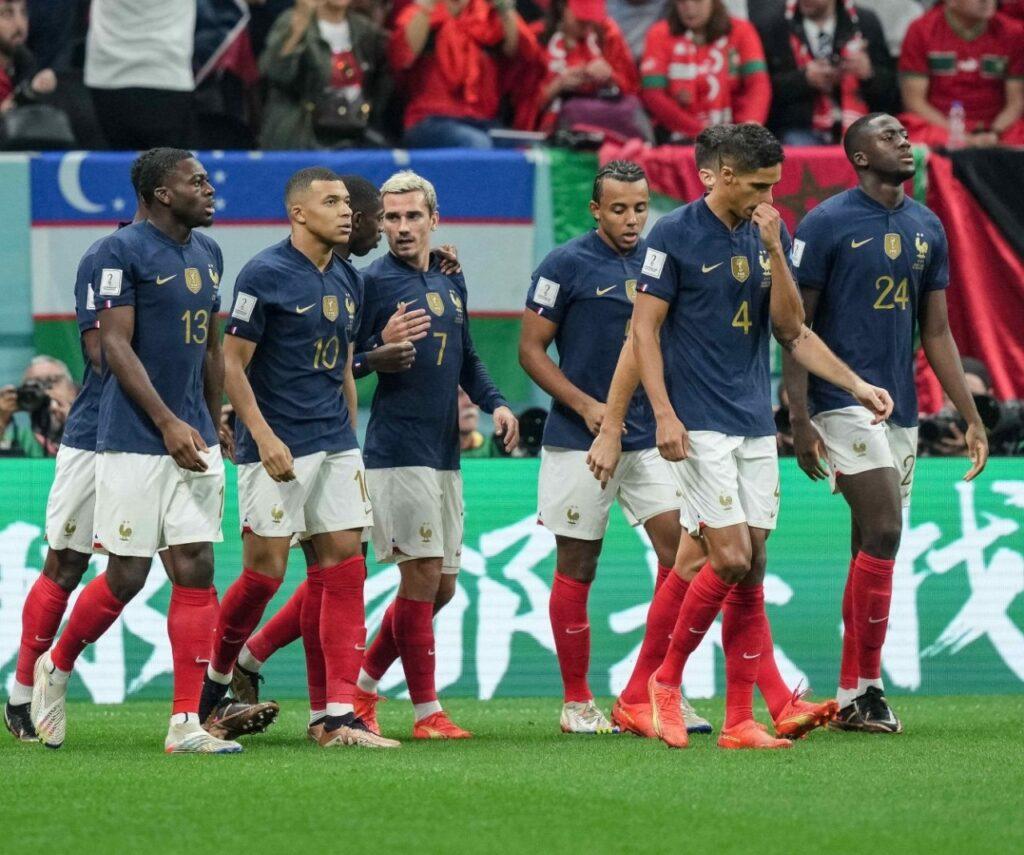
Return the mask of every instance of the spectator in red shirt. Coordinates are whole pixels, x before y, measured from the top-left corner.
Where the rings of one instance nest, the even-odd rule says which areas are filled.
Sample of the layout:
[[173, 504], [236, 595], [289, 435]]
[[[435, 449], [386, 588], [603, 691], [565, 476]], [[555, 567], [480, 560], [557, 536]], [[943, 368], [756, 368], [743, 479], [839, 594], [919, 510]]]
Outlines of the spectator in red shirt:
[[900, 59], [901, 89], [907, 113], [900, 117], [915, 141], [942, 147], [949, 142], [949, 114], [955, 102], [961, 104], [965, 114], [966, 145], [981, 147], [1024, 144], [1024, 26], [996, 11], [996, 0], [946, 0], [913, 23], [908, 30]]
[[707, 127], [724, 123], [765, 122], [769, 113], [771, 86], [761, 42], [754, 26], [747, 21], [729, 16], [722, 0], [670, 0], [665, 18], [655, 23], [648, 33], [641, 66], [644, 105], [668, 140], [674, 143], [691, 140]]
[[487, 130], [496, 127], [505, 81], [503, 77], [515, 63], [537, 62], [539, 54], [533, 35], [517, 13], [511, 0], [418, 0], [400, 11], [389, 45], [389, 59], [408, 98], [404, 120], [406, 145], [412, 148], [442, 148], [449, 147], [492, 148], [492, 142]]

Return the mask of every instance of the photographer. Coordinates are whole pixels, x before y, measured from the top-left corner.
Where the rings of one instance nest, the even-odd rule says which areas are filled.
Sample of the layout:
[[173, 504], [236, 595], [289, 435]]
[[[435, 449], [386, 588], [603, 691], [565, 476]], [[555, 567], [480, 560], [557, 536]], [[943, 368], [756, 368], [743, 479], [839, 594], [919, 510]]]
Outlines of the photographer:
[[[68, 413], [78, 391], [65, 364], [52, 357], [41, 355], [32, 359], [23, 376], [21, 386], [0, 386], [0, 455], [37, 458], [54, 456], [59, 446]], [[28, 424], [15, 416], [19, 412], [27, 414]]]

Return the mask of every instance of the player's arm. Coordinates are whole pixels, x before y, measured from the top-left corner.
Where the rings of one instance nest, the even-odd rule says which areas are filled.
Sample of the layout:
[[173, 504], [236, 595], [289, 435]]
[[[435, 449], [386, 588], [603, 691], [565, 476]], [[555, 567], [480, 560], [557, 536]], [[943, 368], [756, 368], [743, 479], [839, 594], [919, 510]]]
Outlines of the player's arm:
[[1008, 79], [1005, 83], [1005, 104], [1003, 108], [991, 123], [991, 131], [999, 136], [1018, 121], [1024, 113], [1024, 79]]
[[957, 347], [949, 328], [947, 304], [945, 290], [926, 291], [920, 305], [919, 315], [921, 343], [928, 361], [945, 392], [968, 424], [966, 439], [968, 452], [972, 465], [964, 477], [965, 481], [973, 480], [985, 467], [989, 453], [987, 434], [971, 394], [968, 389]]
[[226, 393], [238, 419], [245, 424], [258, 448], [261, 462], [272, 479], [281, 482], [294, 480], [293, 458], [289, 449], [274, 433], [261, 412], [246, 374], [246, 370], [255, 352], [257, 343], [230, 333], [224, 337], [223, 354]]
[[224, 386], [224, 364], [218, 316], [216, 312], [211, 312], [206, 351], [204, 358], [204, 398], [219, 439], [223, 456], [233, 460], [234, 454], [233, 432], [222, 417]]
[[358, 408], [358, 398], [353, 371], [354, 357], [354, 344], [349, 345], [348, 357], [345, 369], [343, 381], [343, 393], [349, 413], [349, 419], [354, 431], [357, 424]]
[[204, 471], [209, 467], [198, 452], [207, 450], [206, 444], [198, 431], [176, 416], [160, 397], [132, 346], [135, 318], [135, 305], [122, 305], [104, 309], [100, 329], [103, 354], [108, 366], [127, 396], [143, 410], [161, 433], [168, 452], [179, 466], [190, 471]]
[[752, 221], [758, 226], [761, 240], [769, 256], [771, 265], [770, 318], [776, 337], [781, 341], [796, 339], [804, 322], [804, 308], [786, 256], [782, 236], [782, 220], [777, 210], [767, 203], [760, 203], [754, 211]]
[[[796, 361], [788, 350], [784, 349], [782, 355], [783, 378], [789, 401], [790, 420], [793, 434], [794, 448], [799, 465], [812, 481], [827, 478], [828, 474], [823, 464], [824, 450], [820, 436], [810, 420], [807, 398], [808, 371]], [[806, 288], [801, 290], [807, 324], [813, 324], [820, 295], [820, 290]]]
[[510, 452], [517, 447], [519, 440], [519, 425], [517, 419], [489, 374], [472, 341], [469, 328], [468, 305], [463, 330], [463, 357], [459, 384], [474, 403], [487, 413], [491, 414], [495, 425], [495, 435], [501, 437], [506, 451]]
[[656, 421], [656, 442], [661, 456], [670, 461], [677, 461], [687, 458], [689, 451], [689, 441], [687, 431], [672, 407], [668, 394], [664, 376], [664, 364], [660, 342], [660, 331], [668, 312], [669, 302], [639, 291], [634, 308], [631, 325], [635, 358], [639, 366], [640, 377], [652, 406]]
[[579, 414], [592, 434], [596, 435], [601, 425], [606, 405], [584, 392], [571, 382], [550, 357], [547, 351], [558, 330], [558, 324], [539, 315], [528, 308], [523, 315], [518, 354], [520, 365], [537, 385], [559, 402]]
[[634, 350], [633, 338], [631, 332], [622, 347], [610, 387], [600, 430], [588, 453], [587, 464], [604, 489], [614, 473], [621, 456], [621, 437], [625, 430], [625, 419], [630, 401], [640, 382], [640, 373]]
[[85, 330], [81, 335], [82, 345], [90, 369], [97, 374], [102, 374], [102, 346], [99, 328]]

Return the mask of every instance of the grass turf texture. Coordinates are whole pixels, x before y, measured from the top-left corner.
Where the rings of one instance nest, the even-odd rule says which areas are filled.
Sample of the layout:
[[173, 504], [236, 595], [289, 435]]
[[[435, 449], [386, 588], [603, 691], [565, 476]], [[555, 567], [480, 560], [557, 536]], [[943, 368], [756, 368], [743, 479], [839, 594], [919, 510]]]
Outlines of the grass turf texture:
[[[210, 851], [226, 846], [241, 852], [363, 851], [470, 852], [759, 852], [844, 851], [851, 847], [910, 852], [1004, 852], [1024, 849], [1021, 794], [1024, 783], [1024, 744], [1020, 737], [1024, 696], [893, 699], [908, 732], [896, 737], [816, 732], [787, 752], [727, 752], [715, 748], [714, 737], [693, 736], [689, 750], [679, 751], [631, 736], [565, 736], [558, 732], [559, 703], [555, 698], [448, 702], [454, 720], [476, 732], [476, 739], [459, 742], [405, 743], [401, 749], [381, 752], [354, 748], [325, 751], [304, 740], [305, 715], [301, 701], [287, 701], [279, 721], [264, 735], [246, 739], [243, 756], [170, 757], [161, 753], [168, 706], [158, 702], [133, 702], [120, 707], [70, 703], [68, 742], [58, 751], [17, 743], [4, 732], [0, 752], [4, 784], [0, 804], [3, 851]], [[383, 732], [404, 740], [411, 735], [411, 709], [406, 701], [393, 701], [380, 709]], [[720, 701], [697, 704], [718, 725], [722, 719]]]

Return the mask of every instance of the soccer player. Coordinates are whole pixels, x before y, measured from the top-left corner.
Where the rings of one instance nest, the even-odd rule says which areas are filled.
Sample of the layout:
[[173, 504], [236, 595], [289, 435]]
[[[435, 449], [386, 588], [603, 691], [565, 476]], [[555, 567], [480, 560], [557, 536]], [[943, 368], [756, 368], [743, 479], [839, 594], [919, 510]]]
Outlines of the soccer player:
[[508, 451], [518, 443], [518, 423], [479, 357], [470, 337], [466, 283], [461, 274], [445, 275], [428, 241], [439, 220], [436, 191], [430, 182], [407, 170], [391, 177], [381, 188], [384, 204], [384, 226], [390, 252], [365, 270], [367, 297], [360, 341], [381, 330], [398, 304], [428, 308], [431, 315], [431, 336], [416, 342], [417, 359], [407, 372], [381, 375], [372, 403], [365, 444], [367, 481], [374, 512], [373, 542], [378, 562], [397, 561], [402, 577], [395, 601], [388, 607], [380, 631], [365, 659], [358, 681], [357, 715], [374, 722], [378, 681], [396, 657], [401, 657], [415, 713], [414, 738], [463, 738], [471, 735], [453, 723], [439, 704], [435, 688], [433, 613], [452, 597], [460, 564], [463, 528], [463, 508], [459, 453], [457, 394], [460, 385], [480, 407], [491, 414]]
[[295, 172], [285, 188], [285, 204], [291, 227], [290, 236], [256, 255], [241, 271], [235, 285], [236, 297], [224, 345], [226, 389], [239, 421], [236, 450], [243, 535], [243, 573], [225, 594], [198, 713], [203, 718], [227, 692], [237, 655], [284, 578], [292, 535], [306, 532], [316, 553], [319, 585], [308, 588], [303, 607], [315, 620], [323, 654], [326, 712], [319, 744], [326, 748], [348, 745], [392, 749], [400, 744], [372, 733], [353, 711], [354, 684], [365, 647], [363, 588], [366, 570], [360, 544], [362, 531], [372, 520], [362, 461], [354, 433], [356, 397], [352, 370], [352, 343], [363, 298], [362, 279], [349, 262], [333, 252], [336, 245], [347, 243], [352, 224], [348, 190], [336, 174], [319, 166]]
[[[609, 733], [613, 727], [594, 701], [587, 679], [591, 646], [586, 600], [595, 575], [613, 500], [618, 499], [631, 524], [645, 527], [658, 559], [657, 586], [670, 574], [682, 530], [679, 522], [680, 492], [669, 464], [657, 453], [651, 405], [641, 389], [629, 401], [621, 464], [605, 489], [590, 475], [585, 456], [604, 419], [605, 402], [615, 369], [619, 344], [627, 334], [645, 249], [642, 235], [649, 212], [649, 189], [644, 171], [632, 161], [611, 161], [596, 174], [590, 208], [597, 228], [552, 251], [535, 271], [527, 298], [519, 347], [520, 363], [533, 380], [554, 399], [545, 427], [538, 490], [538, 518], [556, 537], [556, 567], [548, 609], [565, 691], [560, 726], [565, 733]], [[557, 365], [546, 352], [554, 340], [560, 357]]]
[[66, 685], [78, 655], [108, 629], [143, 585], [156, 551], [167, 546], [175, 575], [167, 621], [174, 663], [174, 702], [165, 747], [168, 753], [238, 753], [240, 744], [216, 738], [201, 728], [198, 710], [203, 671], [217, 617], [212, 542], [221, 540], [224, 470], [209, 402], [219, 409], [223, 368], [216, 322], [223, 257], [216, 243], [194, 229], [212, 223], [214, 190], [202, 165], [188, 151], [164, 148], [140, 156], [139, 189], [150, 211], [146, 221], [126, 227], [108, 238], [94, 260], [93, 288], [106, 367], [100, 398], [96, 450], [95, 540], [110, 553], [107, 570], [84, 588], [55, 647], [35, 663], [32, 720], [41, 739], [54, 748], [64, 743]]
[[[752, 717], [752, 695], [767, 629], [762, 584], [766, 562], [765, 543], [778, 514], [779, 478], [770, 395], [769, 328], [804, 365], [838, 383], [882, 419], [892, 407], [886, 393], [862, 381], [802, 325], [803, 310], [788, 264], [789, 236], [771, 202], [784, 154], [777, 140], [760, 125], [732, 125], [718, 142], [714, 182], [708, 195], [659, 220], [650, 234], [632, 325], [635, 359], [656, 417], [656, 442], [664, 458], [674, 461], [683, 492], [683, 522], [691, 533], [703, 532], [709, 558], [685, 591], [665, 658], [647, 682], [653, 731], [671, 747], [685, 748], [689, 738], [679, 710], [679, 687], [687, 657], [698, 646], [728, 597], [733, 601], [723, 625], [727, 685], [725, 725], [717, 743], [724, 748], [786, 748], [790, 741], [771, 737]], [[610, 398], [599, 440], [618, 449], [625, 408], [620, 394]], [[614, 472], [617, 461], [598, 452], [594, 465], [603, 481]]]
[[877, 112], [854, 121], [843, 140], [846, 154], [857, 173], [859, 186], [828, 199], [807, 215], [798, 228], [792, 256], [808, 322], [825, 343], [860, 375], [890, 391], [895, 405], [889, 421], [877, 424], [841, 387], [808, 374], [788, 356], [783, 359], [797, 462], [812, 480], [830, 478], [833, 492], [841, 492], [852, 512], [851, 560], [842, 604], [844, 631], [838, 696], [840, 709], [833, 728], [898, 734], [903, 727], [885, 698], [881, 670], [881, 655], [889, 617], [894, 564], [901, 536], [902, 508], [909, 507], [917, 449], [917, 402], [914, 378], [914, 335], [919, 324], [922, 347], [944, 390], [968, 423], [966, 437], [971, 466], [964, 479], [970, 481], [984, 469], [989, 454], [986, 433], [965, 380], [957, 349], [948, 325], [945, 289], [948, 284], [948, 247], [942, 224], [930, 210], [906, 196], [903, 185], [916, 171], [906, 129], [895, 117]]

